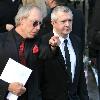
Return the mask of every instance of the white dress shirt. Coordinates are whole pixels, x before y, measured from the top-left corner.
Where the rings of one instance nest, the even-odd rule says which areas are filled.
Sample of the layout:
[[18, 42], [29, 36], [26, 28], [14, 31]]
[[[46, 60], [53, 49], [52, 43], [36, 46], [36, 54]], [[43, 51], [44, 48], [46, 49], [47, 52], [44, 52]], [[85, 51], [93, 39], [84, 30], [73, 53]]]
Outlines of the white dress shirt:
[[[66, 38], [68, 41], [67, 46], [69, 51], [70, 57], [71, 67], [72, 79], [72, 83], [73, 81], [75, 71], [76, 61], [76, 56], [72, 45], [71, 41], [69, 37], [69, 33], [67, 38]], [[65, 44], [64, 41], [65, 39], [61, 37], [54, 31], [53, 32], [55, 36], [59, 36], [59, 41], [60, 39], [58, 46], [59, 44], [60, 49], [64, 59], [66, 65], [66, 59], [65, 61], [66, 57], [65, 59], [65, 53], [64, 48]]]

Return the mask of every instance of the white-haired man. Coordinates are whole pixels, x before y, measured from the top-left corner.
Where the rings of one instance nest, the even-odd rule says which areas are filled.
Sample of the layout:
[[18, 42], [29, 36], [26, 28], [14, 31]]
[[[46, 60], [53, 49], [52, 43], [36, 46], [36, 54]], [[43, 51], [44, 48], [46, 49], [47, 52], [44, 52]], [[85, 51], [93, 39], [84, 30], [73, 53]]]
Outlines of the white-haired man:
[[[38, 89], [38, 73], [39, 65], [40, 67], [38, 60], [37, 62], [39, 51], [39, 40], [36, 35], [40, 28], [41, 23], [42, 19], [42, 15], [41, 10], [36, 6], [31, 5], [33, 4], [28, 4], [30, 5], [23, 6], [20, 8], [17, 14], [15, 19], [16, 27], [10, 31], [2, 34], [1, 32], [0, 37], [0, 74], [1, 74], [8, 60], [8, 58], [11, 58], [20, 63], [28, 67], [33, 70], [33, 71], [25, 86], [21, 83], [18, 82], [8, 83], [0, 79], [0, 100], [7, 100], [7, 96], [8, 92], [10, 92], [18, 96], [18, 100], [41, 100], [40, 96], [40, 92]], [[19, 51], [21, 46], [21, 49], [25, 50], [22, 58], [22, 55]], [[23, 46], [21, 45], [24, 44]]]

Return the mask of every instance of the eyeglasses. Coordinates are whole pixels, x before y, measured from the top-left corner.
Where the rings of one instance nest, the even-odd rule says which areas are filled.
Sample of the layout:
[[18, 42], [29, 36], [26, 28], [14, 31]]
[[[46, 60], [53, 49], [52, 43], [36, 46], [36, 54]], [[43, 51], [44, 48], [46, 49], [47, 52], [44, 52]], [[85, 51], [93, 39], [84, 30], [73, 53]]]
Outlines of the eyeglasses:
[[35, 27], [42, 24], [42, 22], [38, 21], [33, 21], [33, 27]]

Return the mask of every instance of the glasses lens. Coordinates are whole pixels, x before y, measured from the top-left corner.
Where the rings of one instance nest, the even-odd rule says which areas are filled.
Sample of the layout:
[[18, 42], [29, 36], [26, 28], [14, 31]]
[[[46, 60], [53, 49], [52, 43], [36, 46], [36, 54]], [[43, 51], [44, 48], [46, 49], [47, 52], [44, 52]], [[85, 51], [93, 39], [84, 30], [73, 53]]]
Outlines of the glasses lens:
[[42, 22], [36, 21], [34, 21], [33, 23], [33, 27], [35, 27], [42, 24], [40, 23]]

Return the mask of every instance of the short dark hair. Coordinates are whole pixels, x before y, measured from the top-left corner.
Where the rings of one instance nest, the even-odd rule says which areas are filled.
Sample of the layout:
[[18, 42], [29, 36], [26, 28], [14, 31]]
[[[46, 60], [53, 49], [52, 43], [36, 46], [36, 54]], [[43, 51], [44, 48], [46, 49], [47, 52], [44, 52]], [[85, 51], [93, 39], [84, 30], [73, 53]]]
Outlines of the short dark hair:
[[57, 4], [57, 5], [61, 6], [59, 5], [67, 6], [67, 5], [69, 1], [70, 0], [55, 0]]

